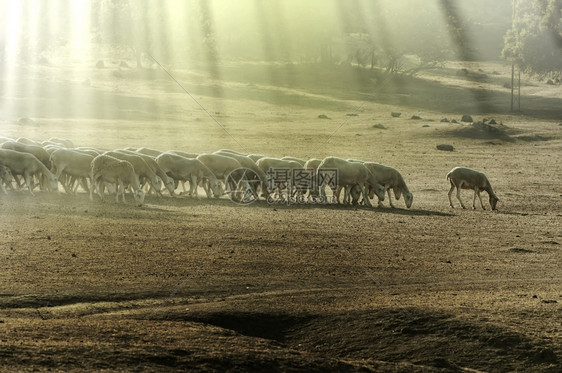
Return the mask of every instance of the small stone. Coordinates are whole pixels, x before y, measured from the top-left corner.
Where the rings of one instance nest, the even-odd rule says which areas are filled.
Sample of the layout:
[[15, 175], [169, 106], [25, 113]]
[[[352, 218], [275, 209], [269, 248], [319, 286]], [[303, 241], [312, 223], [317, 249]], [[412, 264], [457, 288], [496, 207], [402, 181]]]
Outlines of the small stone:
[[470, 115], [466, 114], [462, 116], [461, 121], [464, 122], [469, 122], [469, 123], [473, 122], [473, 118]]
[[450, 151], [450, 152], [454, 151], [454, 147], [452, 145], [446, 144], [439, 144], [436, 146], [438, 150], [445, 151]]

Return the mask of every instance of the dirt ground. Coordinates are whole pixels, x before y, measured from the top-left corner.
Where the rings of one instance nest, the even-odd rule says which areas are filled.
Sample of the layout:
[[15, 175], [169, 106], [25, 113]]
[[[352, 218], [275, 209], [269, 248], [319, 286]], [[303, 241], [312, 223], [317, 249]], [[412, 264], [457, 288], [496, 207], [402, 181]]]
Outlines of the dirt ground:
[[[219, 126], [164, 75], [116, 78], [114, 69], [69, 71], [39, 66], [22, 74], [10, 94], [4, 94], [0, 136], [45, 140], [52, 136], [70, 138], [76, 145], [111, 149], [129, 146], [205, 152], [228, 148], [251, 153], [308, 158], [330, 155], [376, 161], [399, 169], [415, 199], [409, 210], [400, 199], [396, 209], [358, 206], [266, 204], [265, 200], [241, 206], [226, 199], [147, 196], [143, 207], [135, 207], [129, 194], [127, 203], [91, 201], [86, 194], [8, 192], [0, 195], [0, 365], [3, 371], [242, 371], [521, 372], [562, 372], [562, 135], [560, 99], [532, 84], [525, 102], [534, 116], [506, 114], [507, 90], [500, 86], [502, 75], [490, 83], [500, 88], [457, 87], [452, 79], [429, 77], [428, 84], [443, 84], [441, 89], [418, 95], [416, 86], [385, 86], [367, 98], [365, 86], [339, 93], [339, 87], [300, 88], [267, 85], [258, 79], [247, 85], [225, 76], [221, 83], [185, 73], [175, 72], [223, 127]], [[456, 165], [485, 171], [500, 200], [497, 211], [448, 207], [446, 173]], [[467, 123], [441, 122], [443, 117], [460, 121], [462, 114], [472, 114], [475, 121], [492, 118], [498, 123], [491, 132]], [[485, 92], [489, 111], [477, 111], [480, 100], [461, 101], [475, 89]], [[454, 152], [437, 151], [436, 144], [453, 144]], [[463, 190], [464, 204], [471, 206], [472, 192]], [[535, 115], [544, 104], [545, 117]], [[392, 110], [403, 113], [397, 118], [390, 117]], [[34, 122], [16, 121], [29, 116]]]

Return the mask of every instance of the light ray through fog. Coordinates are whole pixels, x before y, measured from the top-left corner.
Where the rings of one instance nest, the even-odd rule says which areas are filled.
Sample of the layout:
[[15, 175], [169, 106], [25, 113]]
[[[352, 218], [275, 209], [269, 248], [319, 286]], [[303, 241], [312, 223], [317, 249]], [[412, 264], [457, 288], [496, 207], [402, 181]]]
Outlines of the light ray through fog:
[[[149, 53], [178, 78], [209, 112], [236, 111], [236, 101], [243, 98], [275, 104], [280, 100], [294, 100], [295, 104], [304, 104], [300, 100], [288, 96], [287, 89], [309, 88], [314, 77], [314, 94], [329, 94], [322, 88], [329, 83], [321, 72], [338, 72], [337, 79], [349, 83], [342, 95], [373, 91], [382, 79], [374, 73], [391, 69], [393, 64], [404, 72], [420, 61], [462, 60], [469, 58], [499, 58], [503, 34], [497, 31], [493, 39], [479, 34], [486, 23], [501, 21], [506, 27], [510, 27], [511, 0], [499, 0], [492, 7], [497, 14], [488, 15], [474, 3], [485, 4], [482, 0], [473, 2], [394, 0], [357, 0], [346, 2], [332, 0], [236, 1], [221, 0], [185, 2], [170, 1], [84, 0], [30, 0], [0, 1], [2, 12], [2, 105], [9, 108], [3, 113], [10, 118], [71, 114], [71, 116], [90, 115], [106, 118], [116, 117], [125, 111], [134, 112], [135, 108], [118, 107], [117, 101], [104, 99], [97, 81], [88, 72], [99, 61], [104, 63], [98, 72], [113, 81], [102, 83], [103, 89], [119, 91], [136, 84], [143, 89], [155, 88], [154, 97], [161, 94], [154, 71], [156, 67], [147, 57]], [[34, 65], [42, 66], [45, 71], [65, 66], [69, 70], [39, 82], [26, 79], [25, 68]], [[153, 100], [146, 109], [158, 124], [162, 120], [161, 110], [170, 104], [164, 100]], [[316, 66], [312, 74], [307, 75], [298, 70], [305, 66]], [[330, 133], [338, 125], [324, 121], [325, 130]], [[189, 81], [189, 77], [198, 74], [204, 80], [197, 82]], [[396, 92], [404, 88], [404, 80], [392, 87]], [[239, 84], [257, 84], [261, 92]], [[467, 82], [467, 88], [477, 90], [477, 82]], [[483, 98], [475, 95], [473, 107], [477, 107]], [[35, 98], [16, 102], [18, 95]], [[404, 95], [404, 104], [411, 104], [411, 99]], [[15, 79], [21, 79], [16, 90]], [[463, 25], [462, 31], [452, 29]], [[143, 80], [147, 75], [153, 82]]]
[[3, 27], [0, 48], [4, 49], [0, 51], [2, 58], [1, 62], [2, 82], [2, 94], [9, 102], [14, 99], [15, 91], [15, 64], [18, 42], [21, 38], [22, 28], [19, 26], [22, 19], [22, 12], [21, 3], [14, 1], [2, 1], [1, 16]]

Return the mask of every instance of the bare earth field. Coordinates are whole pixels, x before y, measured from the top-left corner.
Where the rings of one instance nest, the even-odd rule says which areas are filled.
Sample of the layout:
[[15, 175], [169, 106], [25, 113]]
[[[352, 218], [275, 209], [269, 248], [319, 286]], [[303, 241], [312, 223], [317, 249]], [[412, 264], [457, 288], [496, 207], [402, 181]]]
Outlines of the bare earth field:
[[[399, 199], [396, 209], [339, 205], [270, 205], [263, 201], [243, 206], [226, 199], [201, 199], [146, 196], [144, 207], [135, 207], [129, 194], [127, 204], [89, 199], [84, 191], [75, 196], [37, 191], [35, 198], [24, 191], [0, 194], [0, 371], [224, 371], [539, 372], [562, 372], [562, 95], [560, 88], [529, 81], [521, 93], [525, 115], [508, 115], [508, 67], [482, 66], [489, 78], [482, 82], [461, 78], [452, 71], [415, 80], [378, 86], [368, 73], [346, 75], [336, 83], [331, 72], [316, 71], [316, 84], [305, 80], [311, 71], [294, 65], [247, 68], [227, 65], [219, 78], [185, 71], [171, 71], [222, 126], [215, 122], [161, 70], [118, 69], [110, 64], [105, 69], [73, 68], [59, 65], [23, 67], [2, 77], [0, 136], [45, 140], [52, 136], [70, 138], [76, 145], [112, 149], [130, 146], [205, 152], [228, 148], [243, 152], [317, 159], [330, 155], [381, 162], [399, 169], [415, 198], [411, 210]], [[448, 207], [446, 173], [455, 165], [484, 170], [500, 199], [497, 211]], [[443, 117], [460, 121], [462, 114], [472, 114], [475, 121], [491, 117], [498, 123], [492, 133], [465, 123], [440, 122]], [[437, 151], [436, 144], [453, 144], [455, 152]], [[471, 206], [472, 192], [463, 191], [464, 204]], [[390, 117], [393, 110], [403, 113], [399, 118]]]

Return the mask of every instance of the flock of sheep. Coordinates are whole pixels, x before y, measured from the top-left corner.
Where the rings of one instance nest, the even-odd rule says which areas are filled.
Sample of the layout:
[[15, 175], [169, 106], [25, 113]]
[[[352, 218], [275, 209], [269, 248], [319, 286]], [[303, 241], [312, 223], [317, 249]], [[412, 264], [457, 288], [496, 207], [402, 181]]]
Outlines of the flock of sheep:
[[[163, 191], [175, 197], [180, 182], [185, 194], [198, 198], [198, 186], [202, 187], [208, 198], [218, 198], [225, 194], [238, 201], [242, 201], [250, 197], [254, 199], [290, 198], [326, 203], [329, 197], [340, 203], [340, 192], [344, 191], [344, 203], [362, 204], [372, 206], [370, 201], [376, 194], [379, 207], [387, 194], [392, 208], [391, 188], [397, 201], [403, 194], [406, 206], [410, 208], [413, 202], [413, 197], [400, 173], [394, 168], [376, 163], [332, 157], [304, 160], [292, 157], [273, 158], [258, 154], [245, 155], [231, 150], [220, 150], [213, 153], [200, 154], [177, 151], [163, 151], [147, 148], [129, 148], [107, 151], [86, 147], [75, 147], [71, 140], [55, 138], [40, 142], [24, 138], [13, 139], [0, 136], [0, 186], [3, 193], [7, 193], [6, 188], [14, 190], [23, 188], [22, 179], [30, 194], [38, 186], [43, 190], [58, 191], [59, 183], [67, 193], [76, 193], [78, 186], [89, 192], [90, 200], [97, 194], [103, 201], [106, 187], [110, 193], [114, 193], [116, 202], [121, 197], [125, 203], [125, 191], [129, 189], [136, 203], [142, 205], [146, 193], [155, 193], [161, 196]], [[498, 200], [487, 178], [483, 173], [466, 168], [456, 167], [447, 174], [451, 187], [448, 194], [450, 206], [454, 207], [451, 198], [454, 188], [461, 207], [466, 208], [459, 196], [461, 188], [474, 190], [473, 209], [478, 195], [482, 209], [486, 209], [479, 192], [484, 191], [488, 193], [490, 206], [495, 210]], [[312, 177], [305, 183], [291, 183], [286, 173], [272, 171], [301, 172]], [[325, 170], [332, 170], [338, 180], [322, 177]], [[332, 197], [327, 196], [325, 191], [328, 186], [332, 191]], [[185, 182], [189, 182], [190, 188], [186, 191]]]

